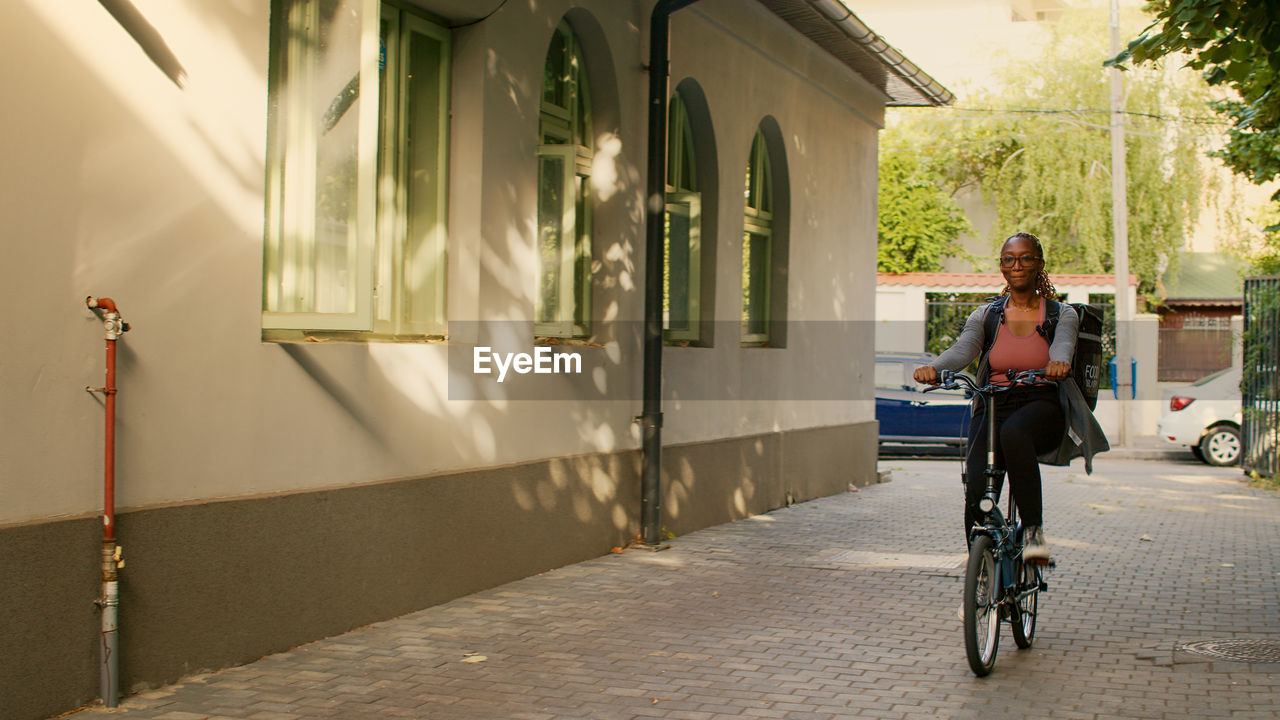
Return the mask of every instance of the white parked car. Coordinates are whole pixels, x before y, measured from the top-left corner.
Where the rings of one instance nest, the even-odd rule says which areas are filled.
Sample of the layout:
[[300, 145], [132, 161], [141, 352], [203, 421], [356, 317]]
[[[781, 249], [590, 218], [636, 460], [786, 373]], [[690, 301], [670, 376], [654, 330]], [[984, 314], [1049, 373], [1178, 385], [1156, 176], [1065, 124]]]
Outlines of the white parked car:
[[1242, 410], [1240, 386], [1241, 371], [1239, 367], [1224, 369], [1186, 385], [1167, 388], [1163, 394], [1163, 408], [1159, 423], [1158, 436], [1168, 442], [1188, 446], [1196, 458], [1211, 465], [1234, 465], [1239, 461], [1242, 448], [1240, 436]]

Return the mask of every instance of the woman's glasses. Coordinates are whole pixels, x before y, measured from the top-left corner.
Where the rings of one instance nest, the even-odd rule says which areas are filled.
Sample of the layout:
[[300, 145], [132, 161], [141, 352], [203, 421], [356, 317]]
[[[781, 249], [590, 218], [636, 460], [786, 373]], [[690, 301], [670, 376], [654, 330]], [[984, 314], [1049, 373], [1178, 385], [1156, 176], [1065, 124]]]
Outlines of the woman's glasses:
[[1012, 268], [1016, 265], [1023, 267], [1034, 267], [1043, 260], [1041, 257], [1030, 255], [1015, 256], [1009, 255], [1001, 256], [999, 262], [1001, 267], [1007, 269]]

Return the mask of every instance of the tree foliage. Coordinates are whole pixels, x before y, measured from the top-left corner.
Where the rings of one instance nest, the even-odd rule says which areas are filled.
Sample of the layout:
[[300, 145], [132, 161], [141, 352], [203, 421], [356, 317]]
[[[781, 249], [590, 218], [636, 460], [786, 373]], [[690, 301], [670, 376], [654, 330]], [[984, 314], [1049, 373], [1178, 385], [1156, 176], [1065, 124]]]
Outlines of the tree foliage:
[[[1102, 273], [1111, 271], [1113, 249], [1110, 140], [1108, 129], [1109, 82], [1101, 63], [1109, 56], [1106, 13], [1082, 10], [1070, 13], [1049, 28], [1050, 35], [1036, 61], [1008, 64], [997, 88], [974, 95], [953, 110], [916, 112], [903, 117], [887, 135], [914, 148], [939, 185], [954, 193], [968, 186], [978, 186], [998, 215], [989, 240], [992, 254], [999, 242], [1015, 231], [1033, 232], [1043, 240], [1052, 272]], [[1205, 125], [1178, 119], [1203, 114], [1208, 89], [1193, 73], [1175, 73], [1157, 65], [1129, 72], [1126, 84], [1127, 135], [1126, 152], [1130, 268], [1140, 279], [1140, 292], [1151, 295], [1162, 268], [1184, 243], [1198, 212], [1206, 185], [1200, 161], [1207, 144]]]
[[959, 206], [940, 186], [935, 172], [928, 168], [922, 158], [899, 143], [881, 144], [880, 163], [877, 269], [882, 272], [938, 271], [942, 269], [942, 258], [964, 253], [956, 239], [971, 227]]
[[1253, 272], [1259, 275], [1280, 275], [1280, 208], [1274, 205], [1262, 214], [1261, 223], [1269, 225], [1262, 235], [1261, 241], [1256, 247], [1246, 248], [1245, 257], [1251, 262]]
[[[1145, 9], [1155, 15], [1155, 21], [1119, 55], [1107, 63], [1121, 66], [1150, 63], [1171, 54], [1187, 53], [1187, 66], [1200, 71], [1208, 85], [1230, 88], [1236, 97], [1211, 101], [1211, 106], [1231, 122], [1225, 147], [1212, 152], [1232, 170], [1259, 184], [1280, 177], [1280, 5], [1272, 0], [1150, 0]], [[1271, 197], [1280, 201], [1280, 191]]]

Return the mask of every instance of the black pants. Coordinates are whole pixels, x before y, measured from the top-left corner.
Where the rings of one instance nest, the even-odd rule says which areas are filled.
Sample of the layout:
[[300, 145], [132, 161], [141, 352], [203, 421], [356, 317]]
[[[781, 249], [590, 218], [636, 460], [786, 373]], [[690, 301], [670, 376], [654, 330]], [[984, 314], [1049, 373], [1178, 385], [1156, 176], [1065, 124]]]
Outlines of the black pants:
[[[1065, 422], [1056, 387], [1019, 387], [996, 395], [996, 442], [995, 467], [1007, 472], [1012, 493], [1024, 526], [1043, 524], [1041, 480], [1037, 456], [1058, 446], [1065, 431]], [[987, 459], [986, 409], [980, 406], [970, 425], [968, 453], [966, 459], [966, 480], [965, 535], [982, 516], [977, 505], [985, 494], [986, 486], [984, 475]], [[996, 488], [998, 494], [1003, 480], [998, 478]]]

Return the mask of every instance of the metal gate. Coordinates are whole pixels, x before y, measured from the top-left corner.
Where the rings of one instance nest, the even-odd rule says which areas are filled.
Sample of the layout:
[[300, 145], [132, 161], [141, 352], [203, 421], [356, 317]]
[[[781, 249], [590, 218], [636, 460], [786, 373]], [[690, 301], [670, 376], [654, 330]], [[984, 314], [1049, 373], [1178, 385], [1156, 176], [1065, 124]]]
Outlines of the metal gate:
[[1273, 477], [1280, 474], [1280, 448], [1276, 445], [1280, 434], [1280, 326], [1280, 276], [1246, 278], [1244, 282], [1244, 332], [1243, 347], [1244, 365], [1242, 378], [1243, 442], [1242, 469]]

